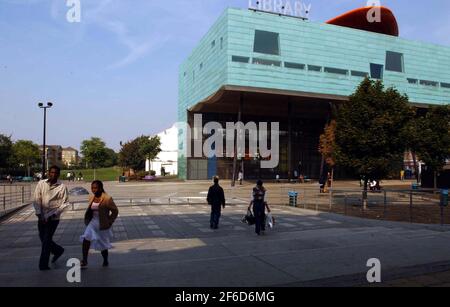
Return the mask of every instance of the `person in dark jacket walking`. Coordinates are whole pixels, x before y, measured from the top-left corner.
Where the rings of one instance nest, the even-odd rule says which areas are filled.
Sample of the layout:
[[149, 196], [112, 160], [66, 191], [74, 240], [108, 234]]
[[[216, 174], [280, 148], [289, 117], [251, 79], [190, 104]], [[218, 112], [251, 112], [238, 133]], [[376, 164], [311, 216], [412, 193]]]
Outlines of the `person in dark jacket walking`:
[[225, 197], [223, 188], [219, 184], [219, 179], [216, 175], [214, 178], [214, 185], [210, 187], [208, 192], [207, 199], [208, 204], [211, 205], [211, 214], [210, 225], [211, 229], [218, 229], [219, 225], [219, 221], [221, 216], [221, 211], [223, 207], [224, 210], [226, 205], [225, 201]]

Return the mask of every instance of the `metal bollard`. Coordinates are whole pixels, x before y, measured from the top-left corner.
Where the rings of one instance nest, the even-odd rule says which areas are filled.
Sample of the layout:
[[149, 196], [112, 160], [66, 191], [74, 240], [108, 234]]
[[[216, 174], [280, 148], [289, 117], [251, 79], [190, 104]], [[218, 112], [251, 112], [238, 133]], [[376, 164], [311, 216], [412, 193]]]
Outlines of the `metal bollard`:
[[348, 194], [346, 193], [345, 193], [344, 204], [344, 214], [346, 217], [347, 213], [347, 203], [348, 199], [347, 201]]
[[4, 211], [6, 211], [6, 197], [4, 194], [3, 199], [3, 203]]
[[332, 210], [333, 196], [333, 192], [331, 188], [330, 190], [329, 195], [330, 196], [329, 199], [329, 208], [331, 212]]
[[384, 210], [383, 215], [385, 219], [387, 215], [387, 192], [388, 191], [384, 190]]
[[410, 191], [410, 209], [409, 207], [410, 215], [410, 223], [414, 222], [413, 221], [413, 191]]
[[362, 214], [364, 217], [365, 213], [365, 209], [367, 201], [368, 203], [368, 198], [366, 201], [365, 198], [367, 194], [367, 192], [365, 191], [361, 192], [363, 193], [362, 196], [362, 201], [361, 199], [362, 203], [361, 207], [362, 209]]
[[24, 186], [22, 186], [22, 204], [26, 203], [25, 202], [24, 193]]

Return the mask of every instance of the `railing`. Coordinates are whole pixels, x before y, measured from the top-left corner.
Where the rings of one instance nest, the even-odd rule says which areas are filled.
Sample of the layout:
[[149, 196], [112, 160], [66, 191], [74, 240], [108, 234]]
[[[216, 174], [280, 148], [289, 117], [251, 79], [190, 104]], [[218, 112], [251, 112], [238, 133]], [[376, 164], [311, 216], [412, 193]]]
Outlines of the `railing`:
[[[281, 206], [289, 206], [289, 195], [291, 191], [298, 193], [298, 197], [296, 207], [321, 212], [328, 212], [351, 216], [374, 219], [429, 224], [450, 224], [450, 208], [440, 206], [440, 190], [391, 190], [387, 189], [380, 192], [368, 192], [366, 204], [364, 200], [364, 192], [360, 189], [338, 189], [332, 190], [327, 193], [320, 193], [319, 188], [314, 185], [292, 186], [283, 185], [279, 187], [270, 186], [267, 196], [268, 205]], [[199, 196], [199, 192], [185, 191], [178, 191], [177, 195], [181, 195], [185, 197], [160, 197], [154, 194], [150, 196], [141, 195], [113, 196], [116, 203], [121, 207], [172, 205], [206, 205], [206, 195]], [[248, 205], [250, 201], [250, 193], [248, 189], [232, 189], [225, 192], [228, 205]], [[87, 206], [87, 196], [77, 199], [71, 198], [71, 210], [85, 210]]]
[[289, 191], [293, 191], [298, 193], [297, 207], [312, 210], [373, 219], [429, 224], [450, 224], [450, 209], [441, 205], [440, 190], [399, 190], [389, 189], [376, 192], [367, 191], [367, 200], [364, 202], [364, 191], [360, 190], [331, 190], [326, 193], [321, 193], [317, 190], [307, 190], [287, 188], [281, 193], [285, 195], [284, 199], [272, 199], [272, 204], [289, 204], [288, 195]]
[[32, 184], [0, 184], [0, 215], [3, 215], [11, 211], [28, 203], [32, 200]]

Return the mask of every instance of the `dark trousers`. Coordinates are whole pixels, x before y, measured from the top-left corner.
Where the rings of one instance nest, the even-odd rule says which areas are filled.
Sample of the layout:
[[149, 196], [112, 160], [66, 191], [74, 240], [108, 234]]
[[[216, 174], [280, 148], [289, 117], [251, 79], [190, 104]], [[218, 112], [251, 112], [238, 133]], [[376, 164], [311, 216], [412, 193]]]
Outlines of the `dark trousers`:
[[212, 206], [211, 216], [210, 223], [211, 227], [218, 227], [221, 215], [221, 207], [219, 206]]
[[265, 207], [264, 203], [254, 203], [253, 208], [255, 220], [255, 231], [258, 235], [262, 231], [260, 230], [265, 231]]
[[38, 224], [39, 236], [42, 244], [42, 248], [41, 253], [39, 265], [40, 269], [44, 269], [49, 266], [49, 262], [50, 254], [57, 255], [61, 254], [63, 252], [63, 248], [55, 243], [53, 240], [53, 236], [59, 224], [59, 220], [53, 220], [46, 223], [39, 221]]

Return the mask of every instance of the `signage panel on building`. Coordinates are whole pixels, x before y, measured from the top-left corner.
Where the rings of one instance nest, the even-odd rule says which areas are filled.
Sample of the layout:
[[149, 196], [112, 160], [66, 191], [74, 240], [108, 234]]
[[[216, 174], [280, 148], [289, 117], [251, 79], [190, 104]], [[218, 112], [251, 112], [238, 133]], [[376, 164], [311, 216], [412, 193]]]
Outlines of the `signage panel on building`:
[[248, 9], [273, 13], [290, 16], [298, 17], [303, 18], [307, 18], [309, 14], [311, 8], [311, 4], [306, 5], [303, 1], [299, 0], [249, 0], [248, 5]]

